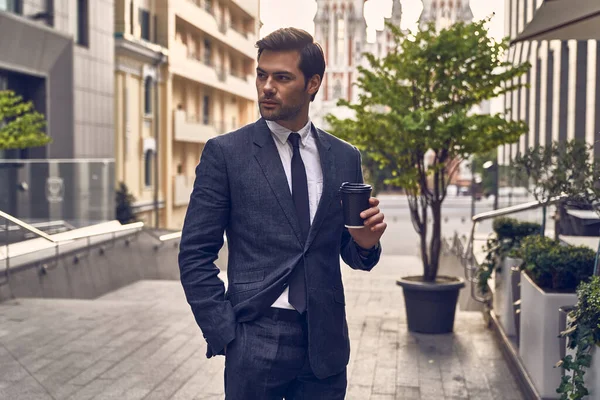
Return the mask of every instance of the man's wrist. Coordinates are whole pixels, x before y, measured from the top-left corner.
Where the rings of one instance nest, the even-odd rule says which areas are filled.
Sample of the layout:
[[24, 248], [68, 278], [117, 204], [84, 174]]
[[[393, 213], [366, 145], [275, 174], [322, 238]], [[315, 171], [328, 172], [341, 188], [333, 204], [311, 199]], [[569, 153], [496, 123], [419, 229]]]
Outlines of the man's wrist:
[[354, 242], [360, 256], [364, 258], [368, 258], [370, 256], [376, 251], [378, 250], [379, 246], [379, 242], [377, 243], [373, 246], [369, 248], [362, 247], [362, 246], [355, 241], [356, 242]]

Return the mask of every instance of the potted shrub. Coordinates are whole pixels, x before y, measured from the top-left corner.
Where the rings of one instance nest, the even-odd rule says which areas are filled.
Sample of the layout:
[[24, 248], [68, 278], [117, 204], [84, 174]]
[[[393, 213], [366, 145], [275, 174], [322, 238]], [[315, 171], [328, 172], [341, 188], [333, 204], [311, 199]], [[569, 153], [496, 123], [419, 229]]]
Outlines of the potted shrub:
[[577, 301], [576, 289], [580, 282], [590, 278], [593, 273], [595, 252], [587, 247], [561, 245], [558, 241], [542, 236], [529, 236], [522, 241], [521, 252], [523, 259], [523, 269], [521, 277], [521, 313], [519, 355], [540, 395], [545, 398], [557, 398], [556, 389], [561, 381], [561, 371], [552, 367], [560, 358], [559, 321], [559, 308], [566, 305], [574, 305]]
[[[546, 146], [539, 146], [530, 148], [524, 153], [517, 156], [511, 165], [512, 172], [521, 180], [529, 181], [530, 185], [528, 189], [535, 199], [546, 206], [552, 198], [564, 197], [557, 203], [557, 218], [555, 218], [555, 237], [557, 240], [562, 229], [572, 231], [581, 229], [567, 229], [573, 220], [567, 213], [566, 209], [577, 209], [592, 210], [594, 204], [600, 202], [600, 189], [598, 185], [600, 178], [600, 159], [593, 159], [594, 150], [592, 146], [583, 141], [574, 139], [567, 142], [553, 142]], [[546, 216], [546, 207], [544, 207], [542, 230], [544, 235]], [[565, 232], [571, 234], [575, 232]]]
[[568, 353], [557, 365], [566, 372], [557, 391], [561, 396], [561, 400], [574, 399], [580, 399], [586, 396], [590, 396], [595, 399], [600, 397], [600, 277], [594, 276], [590, 281], [581, 283], [577, 290], [577, 303], [574, 309], [569, 315], [569, 329], [560, 334], [567, 338]]
[[438, 275], [440, 256], [442, 245], [442, 205], [446, 197], [448, 188], [462, 161], [474, 154], [486, 153], [502, 144], [514, 142], [527, 131], [526, 123], [509, 119], [503, 114], [479, 114], [473, 111], [481, 102], [512, 91], [522, 86], [520, 78], [529, 68], [529, 64], [517, 66], [505, 61], [504, 54], [508, 47], [508, 40], [497, 42], [489, 37], [485, 20], [467, 24], [458, 23], [438, 32], [432, 26], [415, 34], [405, 34], [398, 27], [388, 24], [395, 45], [384, 58], [378, 59], [369, 53], [365, 55], [370, 65], [369, 69], [359, 67], [358, 87], [360, 95], [357, 103], [339, 102], [352, 110], [354, 117], [340, 120], [330, 114], [327, 118], [332, 133], [354, 144], [379, 163], [380, 168], [390, 169], [393, 176], [385, 182], [403, 188], [407, 195], [413, 226], [418, 234], [423, 273], [418, 276], [403, 277], [397, 282], [404, 290], [409, 331], [428, 333], [444, 333], [452, 331], [458, 293], [464, 285], [463, 278]]
[[541, 228], [539, 224], [525, 221], [521, 222], [513, 218], [501, 217], [493, 220], [493, 236], [488, 239], [485, 248], [486, 258], [477, 272], [477, 282], [479, 291], [484, 295], [489, 293], [489, 279], [494, 275], [493, 311], [502, 325], [506, 334], [510, 336], [516, 335], [515, 318], [513, 294], [511, 279], [511, 270], [515, 267], [520, 267], [522, 261], [515, 253], [524, 237], [540, 233]]

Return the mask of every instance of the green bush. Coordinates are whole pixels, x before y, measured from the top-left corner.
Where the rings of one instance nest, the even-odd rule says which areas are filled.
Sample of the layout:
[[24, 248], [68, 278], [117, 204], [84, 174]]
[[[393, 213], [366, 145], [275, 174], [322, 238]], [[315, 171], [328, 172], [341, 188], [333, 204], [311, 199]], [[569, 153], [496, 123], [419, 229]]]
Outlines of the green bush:
[[580, 282], [592, 276], [594, 266], [595, 252], [584, 246], [570, 246], [562, 245], [559, 241], [541, 236], [530, 236], [523, 239], [521, 246], [521, 255], [524, 261], [523, 267], [529, 275], [540, 288], [548, 290], [570, 292], [575, 291]]
[[130, 193], [128, 188], [124, 182], [120, 182], [115, 194], [116, 207], [115, 214], [116, 218], [121, 224], [125, 224], [135, 222], [137, 220], [133, 209], [133, 205], [135, 202], [135, 197]]
[[513, 255], [513, 252], [520, 247], [521, 241], [527, 236], [539, 233], [541, 229], [540, 225], [536, 223], [526, 222], [521, 222], [514, 218], [500, 217], [493, 220], [493, 229], [495, 233], [495, 237], [488, 239], [485, 249], [487, 255], [485, 260], [478, 272], [478, 286], [480, 291], [484, 294], [488, 292], [488, 281], [494, 271], [500, 271], [502, 261], [506, 256]]
[[575, 350], [575, 357], [568, 355], [561, 360], [557, 365], [562, 367], [566, 371], [573, 371], [572, 376], [565, 374], [557, 391], [561, 396], [561, 400], [576, 399], [582, 399], [590, 394], [584, 384], [585, 370], [591, 366], [591, 349], [600, 343], [600, 277], [595, 276], [588, 282], [582, 282], [577, 289], [578, 301], [574, 310], [570, 315], [573, 322], [567, 331], [560, 334], [568, 338], [568, 347]]

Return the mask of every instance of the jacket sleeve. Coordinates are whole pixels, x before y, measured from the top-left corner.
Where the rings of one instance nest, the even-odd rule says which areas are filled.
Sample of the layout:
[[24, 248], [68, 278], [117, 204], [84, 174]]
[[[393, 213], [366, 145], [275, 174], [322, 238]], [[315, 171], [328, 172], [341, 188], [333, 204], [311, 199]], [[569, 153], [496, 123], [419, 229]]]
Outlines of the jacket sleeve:
[[186, 214], [182, 232], [178, 261], [180, 270], [180, 277], [187, 301], [190, 305], [195, 319], [208, 343], [207, 357], [222, 354], [225, 346], [235, 338], [236, 319], [231, 303], [224, 298], [225, 290], [223, 281], [218, 277], [219, 269], [214, 263], [224, 242], [223, 235], [228, 223], [230, 202], [229, 184], [225, 160], [221, 147], [213, 140], [209, 140], [206, 144], [196, 171], [195, 182]]
[[[379, 243], [377, 247], [366, 257], [360, 255], [357, 245], [352, 238], [347, 228], [344, 227], [341, 242], [341, 256], [344, 262], [353, 269], [357, 269], [369, 271], [379, 262], [381, 251], [381, 244]], [[358, 149], [355, 148], [357, 164], [357, 173], [356, 182], [360, 183], [364, 182], [362, 171], [361, 155]]]

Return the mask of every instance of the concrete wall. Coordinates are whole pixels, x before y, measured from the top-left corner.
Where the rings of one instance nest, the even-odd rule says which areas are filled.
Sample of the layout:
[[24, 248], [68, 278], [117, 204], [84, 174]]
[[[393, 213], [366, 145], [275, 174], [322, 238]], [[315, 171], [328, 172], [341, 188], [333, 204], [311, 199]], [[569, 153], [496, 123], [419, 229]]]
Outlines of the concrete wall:
[[[64, 81], [49, 84], [50, 96], [49, 108], [63, 103], [69, 106], [69, 110], [74, 118], [74, 134], [72, 129], [51, 126], [51, 135], [61, 138], [61, 143], [50, 148], [49, 157], [56, 158], [114, 158], [113, 96], [114, 92], [114, 39], [113, 35], [114, 23], [114, 0], [88, 0], [88, 45], [75, 44], [72, 48], [70, 63], [55, 65]], [[76, 25], [76, 16], [73, 11], [77, 0], [54, 1], [54, 26], [50, 28], [73, 38]], [[23, 4], [23, 15], [27, 16], [45, 10], [47, 0], [25, 0]], [[35, 49], [34, 40], [22, 44], [19, 48]], [[69, 121], [68, 114], [64, 114], [56, 122], [63, 120]], [[21, 25], [32, 23], [23, 17]], [[14, 35], [5, 36], [14, 40]]]
[[[113, 248], [106, 249], [102, 255], [99, 248], [92, 249], [87, 257], [81, 256], [77, 263], [74, 254], [60, 258], [58, 266], [43, 273], [40, 266], [24, 269], [10, 275], [10, 284], [0, 286], [0, 302], [15, 297], [62, 298], [71, 298], [92, 299], [140, 280], [149, 279], [179, 280], [179, 271], [177, 259], [178, 250], [176, 241], [168, 242], [155, 251], [154, 246], [158, 242], [145, 233], [139, 233], [137, 237], [132, 235], [127, 246], [125, 239], [117, 240]], [[224, 248], [217, 262], [221, 269], [225, 269], [227, 253]]]

